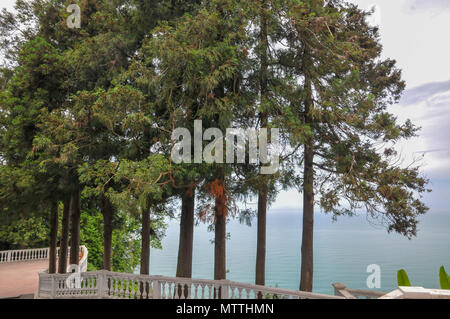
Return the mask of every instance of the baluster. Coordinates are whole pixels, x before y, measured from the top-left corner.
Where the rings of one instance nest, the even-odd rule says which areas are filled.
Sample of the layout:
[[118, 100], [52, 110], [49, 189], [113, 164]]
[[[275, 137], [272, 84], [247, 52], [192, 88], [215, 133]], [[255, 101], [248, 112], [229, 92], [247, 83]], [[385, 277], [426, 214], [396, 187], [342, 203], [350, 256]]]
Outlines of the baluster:
[[138, 299], [142, 298], [141, 287], [145, 286], [142, 283], [141, 285], [141, 280], [138, 278], [137, 277], [135, 292], [136, 290], [135, 294], [135, 298]]
[[124, 287], [125, 283], [123, 278], [120, 279], [120, 283], [119, 288], [120, 286], [119, 292], [119, 296], [120, 298], [124, 298], [125, 289]]
[[215, 288], [213, 284], [211, 285], [207, 285], [209, 294], [208, 295], [208, 299], [215, 299], [215, 295], [214, 297], [215, 292]]
[[185, 292], [187, 293], [187, 296], [186, 294], [185, 299], [191, 299], [191, 289], [192, 287], [190, 283], [188, 286], [187, 284], [187, 288]]
[[115, 296], [116, 298], [120, 298], [120, 280], [117, 278], [115, 278], [115, 284], [116, 282], [115, 289]]
[[130, 278], [129, 298], [134, 299], [135, 297], [135, 293], [134, 295], [135, 289], [135, 282], [133, 278]]
[[130, 295], [130, 279], [128, 276], [125, 280], [125, 293], [124, 297], [127, 299], [129, 299]]
[[162, 282], [161, 282], [157, 280], [153, 282], [153, 292], [152, 294], [153, 298], [157, 299], [159, 298], [163, 299], [163, 298], [161, 294], [161, 288]]
[[208, 285], [206, 283], [204, 289], [204, 290], [202, 298], [205, 299], [209, 299], [211, 298], [210, 293], [210, 289]]
[[198, 284], [194, 284], [194, 288], [195, 290], [194, 295], [194, 299], [198, 299], [198, 289], [199, 285]]
[[164, 299], [170, 299], [170, 291], [168, 291], [169, 289], [168, 282], [164, 282], [163, 287], [163, 295]]
[[180, 294], [180, 284], [177, 284], [175, 281], [174, 283], [174, 292], [173, 299], [181, 299]]
[[246, 291], [246, 299], [251, 299], [250, 295], [251, 291], [252, 290], [248, 288], [244, 291]]
[[130, 286], [131, 284], [130, 291], [130, 297], [131, 299], [135, 299], [135, 291], [136, 281], [135, 283], [134, 279], [131, 279], [131, 281]]
[[90, 277], [86, 276], [82, 281], [83, 292], [86, 296], [87, 295], [90, 293]]
[[145, 285], [142, 279], [138, 279], [137, 284], [138, 284], [137, 291], [137, 298], [140, 299], [144, 299], [144, 295]]
[[86, 289], [87, 289], [86, 293], [87, 295], [91, 295], [92, 294], [93, 282], [93, 277], [90, 277], [90, 276], [86, 278], [87, 281], [87, 285]]
[[139, 299], [140, 297], [140, 283], [138, 279], [136, 279], [134, 286], [134, 293], [133, 298], [135, 299]]
[[129, 278], [127, 278], [126, 283], [126, 295], [125, 297], [129, 299], [130, 297], [130, 292], [131, 286], [130, 288], [131, 283], [131, 279]]
[[120, 286], [121, 282], [120, 282], [119, 278], [115, 278], [116, 285], [115, 290], [115, 298], [120, 298]]
[[109, 292], [111, 297], [114, 298], [115, 294], [115, 287], [116, 283], [114, 278], [112, 277], [110, 277], [110, 288]]
[[[159, 282], [160, 292], [160, 297], [161, 299], [165, 299], [165, 282], [161, 281]], [[154, 295], [154, 299], [156, 299], [156, 295]]]
[[200, 298], [203, 299], [205, 299], [205, 284], [201, 284], [201, 294]]
[[154, 282], [152, 285], [152, 282], [145, 280], [143, 280], [143, 298], [145, 299], [149, 299], [153, 298], [154, 293], [154, 289], [152, 289], [154, 284]]

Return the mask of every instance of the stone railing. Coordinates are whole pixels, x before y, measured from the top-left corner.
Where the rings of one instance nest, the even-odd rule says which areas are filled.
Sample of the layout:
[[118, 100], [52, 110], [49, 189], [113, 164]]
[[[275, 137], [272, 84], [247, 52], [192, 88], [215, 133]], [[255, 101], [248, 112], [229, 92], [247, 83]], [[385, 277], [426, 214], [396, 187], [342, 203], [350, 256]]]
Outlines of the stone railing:
[[446, 299], [450, 300], [450, 290], [428, 289], [421, 287], [399, 287], [398, 289], [391, 292], [378, 299]]
[[0, 263], [13, 262], [23, 261], [38, 260], [43, 260], [48, 259], [49, 253], [49, 248], [40, 248], [36, 249], [13, 250], [4, 251], [0, 251]]
[[39, 273], [39, 285], [38, 298], [51, 298], [60, 299], [69, 298], [92, 299], [207, 299], [254, 299], [258, 298], [269, 299], [344, 299], [344, 297], [311, 293], [246, 284], [224, 280], [209, 280], [165, 277], [118, 273], [103, 270], [91, 272], [80, 273], [79, 287], [75, 288], [69, 288], [67, 279], [74, 274], [50, 274], [46, 271]]
[[[49, 258], [49, 248], [40, 248], [36, 249], [12, 250], [4, 251], [0, 251], [0, 263], [18, 262], [25, 261], [45, 260]], [[80, 271], [84, 272], [87, 271], [87, 261], [88, 251], [85, 246], [80, 246], [80, 253], [81, 253], [79, 265], [80, 265]], [[57, 249], [57, 256], [59, 256], [59, 246]], [[68, 249], [68, 254], [70, 254], [70, 246]]]
[[381, 292], [369, 290], [352, 289], [348, 288], [342, 283], [334, 283], [333, 286], [335, 290], [335, 295], [344, 297], [347, 299], [358, 299], [362, 298], [369, 299], [450, 299], [450, 290], [427, 289], [420, 287], [399, 287], [398, 289], [388, 293]]
[[387, 292], [382, 292], [371, 290], [367, 290], [355, 289], [347, 288], [345, 284], [341, 283], [335, 283], [333, 284], [335, 295], [337, 296], [341, 296], [346, 298], [347, 299], [377, 299], [387, 294], [385, 293]]

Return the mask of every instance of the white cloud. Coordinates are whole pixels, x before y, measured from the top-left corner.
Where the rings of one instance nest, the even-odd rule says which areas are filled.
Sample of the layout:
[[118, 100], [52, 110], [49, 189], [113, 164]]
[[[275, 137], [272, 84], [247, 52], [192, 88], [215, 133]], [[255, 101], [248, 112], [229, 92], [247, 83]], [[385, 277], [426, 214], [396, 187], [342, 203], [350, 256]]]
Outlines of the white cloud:
[[429, 11], [439, 12], [443, 10], [449, 10], [450, 8], [450, 1], [448, 0], [413, 0], [405, 3], [405, 5], [406, 9], [410, 12], [417, 12], [426, 10]]

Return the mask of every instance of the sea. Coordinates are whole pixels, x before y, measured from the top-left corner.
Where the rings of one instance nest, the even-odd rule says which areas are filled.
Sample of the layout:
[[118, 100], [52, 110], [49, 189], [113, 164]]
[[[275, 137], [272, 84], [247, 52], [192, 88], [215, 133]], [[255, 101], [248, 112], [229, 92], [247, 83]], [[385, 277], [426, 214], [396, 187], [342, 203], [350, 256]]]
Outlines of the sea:
[[[421, 217], [417, 237], [410, 240], [398, 234], [388, 234], [386, 228], [370, 220], [363, 214], [352, 217], [341, 217], [336, 221], [319, 211], [315, 215], [314, 256], [314, 293], [333, 294], [332, 284], [338, 282], [343, 283], [349, 288], [373, 290], [388, 292], [397, 289], [397, 270], [406, 269], [412, 285], [430, 288], [439, 288], [439, 268], [444, 265], [450, 274], [450, 211], [429, 212]], [[268, 212], [267, 223], [266, 286], [298, 290], [300, 280], [302, 210], [298, 209], [275, 209]], [[253, 284], [255, 279], [256, 240], [257, 236], [255, 219], [250, 227], [232, 219], [226, 226], [230, 236], [227, 242], [227, 280]], [[150, 261], [150, 271], [152, 275], [175, 276], [177, 260], [179, 233], [179, 221], [169, 221], [165, 236], [162, 241], [162, 250], [151, 248]], [[194, 235], [193, 260], [193, 278], [206, 279], [213, 279], [214, 265], [214, 247], [213, 243], [214, 233], [208, 231], [207, 225], [202, 224], [195, 226]]]

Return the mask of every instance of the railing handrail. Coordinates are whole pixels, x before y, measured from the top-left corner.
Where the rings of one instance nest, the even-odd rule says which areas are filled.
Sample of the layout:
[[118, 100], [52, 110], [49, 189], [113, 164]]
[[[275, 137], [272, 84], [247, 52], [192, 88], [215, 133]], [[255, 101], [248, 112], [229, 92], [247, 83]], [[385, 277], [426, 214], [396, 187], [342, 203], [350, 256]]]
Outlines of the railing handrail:
[[[220, 298], [227, 299], [230, 290], [233, 298], [237, 290], [240, 298], [245, 290], [246, 298], [258, 297], [267, 298], [329, 299], [345, 299], [344, 297], [314, 293], [305, 292], [294, 290], [275, 288], [225, 280], [196, 279], [176, 277], [169, 277], [157, 275], [145, 275], [113, 272], [104, 270], [85, 272], [80, 274], [80, 280], [86, 282], [85, 288], [70, 288], [66, 287], [66, 280], [72, 274], [49, 274], [45, 271], [39, 273], [40, 281], [40, 290], [38, 294], [39, 298], [63, 298], [67, 296], [78, 298], [123, 298], [132, 294], [138, 293], [134, 285], [135, 282], [145, 283], [151, 287], [151, 298], [170, 298], [179, 293], [185, 294], [179, 291], [180, 287], [193, 287], [195, 291], [200, 287], [203, 289], [208, 286], [209, 297], [217, 298], [217, 290], [222, 289], [222, 294]], [[118, 290], [110, 291], [112, 285]], [[117, 287], [117, 282], [120, 282], [120, 288]], [[93, 284], [93, 278], [95, 278], [96, 285]], [[204, 297], [206, 293], [202, 290]], [[107, 289], [105, 285], [111, 287]], [[192, 293], [190, 289], [189, 295]], [[123, 284], [126, 288], [122, 287]]]
[[[23, 261], [40, 260], [44, 260], [49, 258], [49, 254], [50, 248], [48, 247], [41, 248], [20, 249], [0, 251], [0, 263], [17, 262]], [[83, 252], [83, 256], [80, 260], [80, 265], [84, 266], [85, 272], [87, 269], [87, 258], [88, 252], [86, 247], [82, 245], [80, 248]], [[58, 257], [59, 255], [60, 247], [57, 247], [56, 253]], [[70, 247], [68, 247], [68, 253], [70, 253]]]
[[428, 289], [421, 287], [399, 287], [399, 288], [379, 298], [380, 299], [445, 299], [450, 300], [450, 290], [434, 289]]
[[346, 285], [342, 283], [335, 283], [331, 285], [334, 287], [336, 297], [337, 296], [343, 296], [348, 299], [358, 299], [358, 297], [363, 297], [369, 299], [373, 298], [377, 299], [387, 294], [386, 292], [382, 292], [374, 290], [370, 290], [354, 289], [346, 287]]

